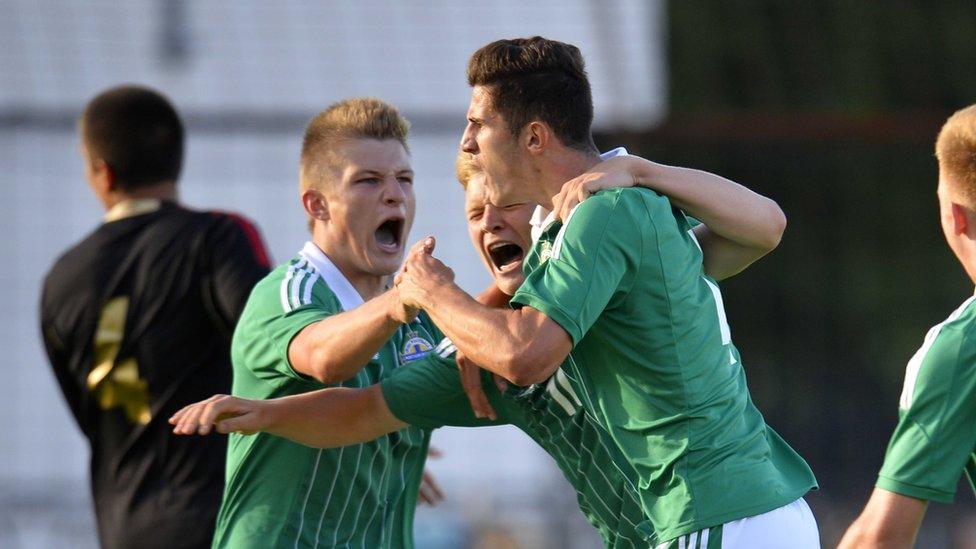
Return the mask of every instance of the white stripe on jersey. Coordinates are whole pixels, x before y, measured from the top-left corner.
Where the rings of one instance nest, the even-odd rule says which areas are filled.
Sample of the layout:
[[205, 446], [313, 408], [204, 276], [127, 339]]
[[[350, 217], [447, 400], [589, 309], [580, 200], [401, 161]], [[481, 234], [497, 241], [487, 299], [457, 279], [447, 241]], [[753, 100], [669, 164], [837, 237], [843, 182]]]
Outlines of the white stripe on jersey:
[[[337, 468], [331, 485], [323, 506], [323, 511], [317, 526], [315, 537], [315, 545], [317, 546], [325, 514], [325, 510], [328, 508], [339, 474], [342, 462], [342, 457], [345, 447], [339, 448], [339, 454], [336, 460]], [[299, 540], [301, 535], [301, 531], [299, 531]], [[297, 547], [297, 539], [296, 541], [296, 549]]]
[[299, 293], [302, 281], [308, 273], [303, 269], [297, 270], [297, 272], [290, 285], [290, 296], [289, 301], [291, 305], [292, 309], [298, 309], [302, 304], [299, 298]]
[[922, 363], [925, 357], [933, 345], [945, 324], [947, 324], [959, 318], [968, 306], [972, 303], [976, 296], [972, 296], [964, 302], [943, 322], [933, 327], [927, 332], [922, 345], [909, 361], [906, 367], [906, 373], [902, 392], [899, 402], [899, 406], [903, 409], [909, 409], [914, 399], [915, 387]]
[[300, 513], [300, 519], [298, 529], [298, 535], [295, 541], [295, 549], [298, 549], [299, 542], [301, 537], [301, 533], [303, 529], [305, 513], [309, 498], [314, 485], [320, 459], [324, 449], [319, 449], [312, 471], [311, 480], [302, 505]]
[[572, 218], [581, 204], [577, 204], [570, 212], [556, 236], [553, 243], [552, 252], [550, 259], [559, 259], [566, 230]]
[[570, 384], [566, 375], [562, 368], [558, 368], [555, 375], [556, 380], [560, 387], [562, 387], [569, 397], [575, 402], [577, 407], [583, 406], [580, 400]]
[[576, 413], [576, 409], [562, 393], [557, 386], [556, 381], [556, 376], [554, 375], [549, 380], [547, 384], [546, 390], [552, 397], [555, 402], [565, 411], [568, 416], [572, 417]]
[[319, 273], [313, 270], [312, 275], [306, 283], [305, 289], [302, 298], [302, 304], [310, 304], [311, 300], [313, 287], [320, 277]]

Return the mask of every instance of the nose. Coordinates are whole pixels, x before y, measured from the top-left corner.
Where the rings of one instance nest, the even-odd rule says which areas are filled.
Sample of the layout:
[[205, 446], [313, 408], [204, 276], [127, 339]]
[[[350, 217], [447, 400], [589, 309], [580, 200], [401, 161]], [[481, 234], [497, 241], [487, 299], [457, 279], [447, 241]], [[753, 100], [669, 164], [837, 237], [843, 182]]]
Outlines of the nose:
[[395, 177], [394, 177], [387, 180], [384, 186], [383, 199], [384, 203], [393, 206], [398, 206], [402, 204], [406, 201], [408, 192]]
[[499, 231], [504, 225], [499, 209], [489, 204], [485, 206], [485, 207], [482, 217], [482, 225], [481, 230], [486, 233], [493, 233]]
[[461, 139], [460, 146], [462, 151], [472, 154], [478, 154], [478, 149], [477, 142], [474, 137], [475, 129], [473, 124], [469, 122], [466, 126]]

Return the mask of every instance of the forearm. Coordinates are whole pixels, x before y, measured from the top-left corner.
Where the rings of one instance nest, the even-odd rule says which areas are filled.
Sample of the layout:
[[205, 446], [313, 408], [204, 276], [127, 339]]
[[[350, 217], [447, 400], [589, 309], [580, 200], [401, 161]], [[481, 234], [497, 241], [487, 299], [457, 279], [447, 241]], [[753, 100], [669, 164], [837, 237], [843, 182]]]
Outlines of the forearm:
[[262, 431], [313, 447], [330, 448], [363, 443], [403, 428], [406, 424], [396, 419], [389, 410], [378, 385], [366, 389], [332, 388], [264, 401], [266, 423]]
[[328, 384], [338, 383], [354, 376], [381, 349], [401, 324], [391, 316], [391, 310], [396, 304], [396, 297], [391, 290], [350, 311], [333, 315], [309, 326], [297, 335], [289, 347], [289, 356], [296, 370]]
[[552, 338], [543, 335], [541, 322], [546, 317], [538, 313], [535, 318], [529, 318], [525, 313], [525, 309], [515, 310], [491, 307], [480, 304], [455, 285], [441, 286], [430, 293], [424, 308], [435, 323], [469, 361], [518, 385], [528, 385], [549, 377], [565, 356], [559, 356], [559, 350], [552, 349]]
[[633, 173], [638, 185], [653, 189], [668, 197], [672, 203], [706, 225], [711, 231], [740, 245], [770, 251], [778, 245], [787, 221], [782, 211], [774, 201], [728, 179], [700, 170], [658, 164], [636, 157], [631, 157]]

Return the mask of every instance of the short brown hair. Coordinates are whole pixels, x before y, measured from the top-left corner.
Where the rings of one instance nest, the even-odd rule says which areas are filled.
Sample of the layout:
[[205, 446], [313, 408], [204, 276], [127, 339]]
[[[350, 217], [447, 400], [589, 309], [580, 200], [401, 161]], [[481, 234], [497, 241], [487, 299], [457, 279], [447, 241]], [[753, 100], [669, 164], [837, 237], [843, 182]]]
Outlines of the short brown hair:
[[181, 172], [184, 150], [184, 128], [176, 110], [162, 94], [149, 88], [132, 85], [125, 85], [109, 89], [94, 97], [86, 106], [80, 121], [80, 131], [83, 142], [91, 158], [102, 160], [113, 172], [120, 187], [126, 190], [167, 182], [176, 182]]
[[396, 139], [409, 152], [407, 141], [410, 124], [395, 107], [375, 98], [352, 98], [335, 103], [314, 117], [308, 124], [304, 134], [300, 164], [300, 184], [303, 191], [313, 186], [317, 186], [325, 179], [332, 176], [332, 170], [337, 168], [333, 148], [338, 141], [344, 139], [370, 138], [379, 140]]
[[487, 89], [494, 109], [505, 118], [513, 135], [517, 137], [525, 125], [538, 119], [549, 125], [563, 144], [584, 151], [596, 151], [591, 134], [593, 115], [593, 101], [582, 55], [577, 46], [536, 36], [529, 38], [505, 39], [493, 42], [477, 50], [470, 59], [467, 70], [469, 86], [482, 86]]
[[954, 199], [968, 208], [976, 210], [976, 104], [955, 112], [946, 122], [939, 133], [936, 143], [936, 156], [939, 163], [940, 175], [946, 178]]
[[476, 176], [484, 173], [479, 164], [478, 165], [474, 155], [460, 150], [456, 158], [455, 167], [456, 177], [461, 186], [466, 190], [471, 179]]

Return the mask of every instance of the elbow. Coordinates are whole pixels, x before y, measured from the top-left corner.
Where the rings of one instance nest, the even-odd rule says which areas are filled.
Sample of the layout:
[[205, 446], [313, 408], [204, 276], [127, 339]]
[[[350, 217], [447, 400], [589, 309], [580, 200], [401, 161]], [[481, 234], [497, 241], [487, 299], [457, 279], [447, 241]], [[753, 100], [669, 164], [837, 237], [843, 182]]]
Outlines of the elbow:
[[503, 376], [512, 383], [519, 386], [528, 386], [544, 382], [553, 374], [560, 364], [544, 357], [533, 356], [529, 353], [518, 353], [506, 352], [501, 359], [502, 363], [501, 368], [507, 374]]
[[775, 249], [780, 244], [787, 225], [787, 219], [784, 212], [776, 202], [770, 199], [768, 206], [767, 219], [768, 227], [758, 245], [767, 253]]
[[310, 352], [306, 363], [310, 365], [308, 374], [314, 379], [325, 385], [336, 385], [354, 377], [356, 370], [351, 371], [340, 364], [335, 364], [323, 351], [313, 351]]

